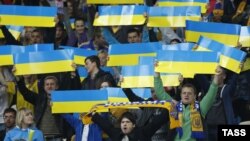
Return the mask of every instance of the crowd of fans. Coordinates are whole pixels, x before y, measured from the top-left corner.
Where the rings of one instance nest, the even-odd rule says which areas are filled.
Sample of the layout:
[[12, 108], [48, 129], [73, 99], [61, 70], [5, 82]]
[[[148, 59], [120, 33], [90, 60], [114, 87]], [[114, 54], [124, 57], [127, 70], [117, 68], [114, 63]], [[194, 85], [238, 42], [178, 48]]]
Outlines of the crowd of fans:
[[[98, 114], [94, 110], [91, 114], [93, 124], [84, 124], [81, 120], [85, 113], [75, 114], [71, 113], [65, 114], [53, 114], [51, 111], [51, 92], [55, 90], [95, 90], [108, 87], [118, 87], [122, 77], [120, 74], [121, 67], [113, 67], [115, 74], [113, 75], [101, 69], [102, 66], [106, 66], [108, 59], [108, 49], [110, 44], [116, 44], [150, 42], [161, 42], [164, 44], [176, 44], [185, 42], [185, 28], [151, 28], [144, 25], [138, 26], [117, 26], [95, 27], [93, 25], [94, 18], [98, 15], [98, 5], [90, 5], [84, 0], [1, 0], [0, 4], [9, 4], [31, 6], [58, 6], [58, 3], [63, 2], [63, 7], [58, 7], [58, 14], [55, 18], [55, 27], [49, 28], [29, 27], [25, 27], [21, 34], [20, 39], [15, 39], [8, 30], [5, 25], [0, 25], [4, 38], [0, 38], [0, 45], [25, 45], [46, 43], [50, 43], [54, 44], [54, 49], [59, 50], [61, 46], [70, 46], [78, 48], [98, 51], [98, 55], [90, 56], [83, 60], [86, 68], [88, 72], [88, 76], [81, 82], [78, 72], [61, 72], [49, 74], [14, 76], [15, 67], [11, 66], [0, 66], [0, 140], [9, 141], [17, 140], [56, 141], [66, 140], [87, 141], [133, 141], [146, 140], [161, 141], [184, 140], [190, 141], [203, 139], [201, 140], [217, 141], [217, 129], [219, 124], [231, 124], [235, 125], [244, 123], [250, 121], [250, 69], [237, 74], [225, 68], [217, 66], [215, 76], [198, 74], [192, 79], [185, 79], [180, 76], [180, 86], [176, 87], [164, 87], [159, 73], [156, 72], [154, 78], [154, 87], [151, 89], [152, 97], [146, 99], [139, 97], [129, 88], [122, 89], [131, 102], [138, 101], [167, 100], [171, 100], [173, 107], [171, 111], [160, 108], [143, 108], [135, 110], [127, 109], [112, 109], [107, 113]], [[202, 14], [202, 21], [209, 22], [217, 22], [239, 24], [243, 26], [250, 26], [250, 0], [210, 0], [207, 9], [207, 13]], [[180, 126], [174, 129], [170, 129], [169, 116], [176, 116], [180, 121]], [[157, 0], [145, 0], [145, 5], [150, 6], [157, 6]], [[249, 57], [249, 51], [250, 47], [242, 48], [238, 45], [240, 49], [248, 53], [247, 58]], [[70, 21], [74, 17], [74, 28], [71, 27]], [[239, 6], [244, 2], [247, 2], [241, 11]], [[196, 131], [193, 125], [194, 121], [197, 125], [198, 131]], [[73, 63], [72, 67], [77, 68]], [[193, 117], [197, 117], [195, 122]]]

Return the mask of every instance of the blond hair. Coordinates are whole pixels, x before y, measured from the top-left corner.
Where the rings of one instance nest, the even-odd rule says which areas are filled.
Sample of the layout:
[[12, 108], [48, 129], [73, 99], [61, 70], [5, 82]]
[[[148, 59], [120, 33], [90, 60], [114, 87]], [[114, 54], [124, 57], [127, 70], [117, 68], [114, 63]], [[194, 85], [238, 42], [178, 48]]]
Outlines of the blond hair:
[[[30, 112], [31, 114], [32, 112], [33, 111], [27, 108], [23, 108], [25, 107], [21, 108], [17, 111], [16, 121], [16, 125], [20, 127], [21, 129], [22, 127], [23, 121], [26, 114], [26, 113]], [[31, 125], [29, 125], [29, 127], [33, 127], [35, 125], [33, 124]]]

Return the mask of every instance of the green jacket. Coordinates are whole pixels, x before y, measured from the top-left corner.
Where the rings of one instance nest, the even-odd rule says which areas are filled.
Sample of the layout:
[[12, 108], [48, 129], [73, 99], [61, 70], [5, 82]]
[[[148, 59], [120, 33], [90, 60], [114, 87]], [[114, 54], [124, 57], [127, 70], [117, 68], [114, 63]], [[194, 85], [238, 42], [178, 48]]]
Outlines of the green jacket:
[[[175, 138], [175, 141], [195, 141], [195, 139], [191, 137], [192, 130], [191, 129], [191, 128], [190, 109], [190, 105], [183, 107], [183, 117], [182, 121], [183, 125], [182, 126], [183, 131], [183, 135], [180, 139], [178, 133], [177, 134]], [[200, 109], [202, 117], [205, 118], [206, 115], [208, 111], [211, 107], [215, 100], [218, 88], [218, 85], [212, 83], [207, 93], [200, 102]], [[172, 100], [172, 98], [169, 94], [165, 92], [162, 81], [160, 77], [155, 77], [154, 80], [154, 86], [157, 97], [160, 100]]]

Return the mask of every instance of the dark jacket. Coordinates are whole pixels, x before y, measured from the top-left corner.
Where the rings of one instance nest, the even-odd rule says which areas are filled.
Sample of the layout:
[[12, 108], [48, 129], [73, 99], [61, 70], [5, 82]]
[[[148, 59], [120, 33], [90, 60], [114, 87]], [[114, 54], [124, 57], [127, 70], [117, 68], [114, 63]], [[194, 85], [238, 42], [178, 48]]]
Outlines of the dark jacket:
[[89, 90], [100, 89], [101, 82], [103, 82], [104, 77], [106, 77], [105, 80], [109, 80], [110, 83], [112, 87], [115, 87], [116, 85], [116, 83], [112, 75], [108, 72], [106, 72], [101, 69], [99, 69], [99, 71], [96, 75], [94, 79], [91, 79], [90, 73], [87, 77], [87, 78], [84, 79], [82, 83], [82, 89], [85, 90]]
[[[128, 135], [129, 141], [151, 141], [151, 138], [154, 134], [162, 125], [162, 124], [167, 123], [169, 119], [167, 110], [163, 110], [163, 112], [159, 115], [155, 116], [152, 121], [152, 122], [142, 127], [135, 127], [131, 133], [129, 134]], [[92, 121], [101, 127], [102, 130], [109, 136], [112, 141], [121, 141], [125, 135], [122, 132], [120, 128], [115, 128], [109, 121], [109, 120], [102, 118], [99, 114], [95, 114], [92, 118]]]

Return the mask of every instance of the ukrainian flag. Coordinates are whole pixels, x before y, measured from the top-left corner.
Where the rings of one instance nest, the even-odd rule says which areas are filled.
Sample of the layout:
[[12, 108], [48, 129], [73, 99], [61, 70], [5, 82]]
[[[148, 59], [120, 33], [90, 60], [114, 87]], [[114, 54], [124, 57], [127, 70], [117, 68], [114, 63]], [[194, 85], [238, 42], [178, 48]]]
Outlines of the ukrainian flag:
[[155, 57], [147, 56], [140, 56], [139, 59], [139, 65], [152, 65], [153, 66], [156, 58]]
[[25, 47], [23, 48], [25, 48], [25, 52], [33, 52], [48, 51], [53, 51], [54, 49], [54, 45], [52, 44], [32, 44], [34, 45], [29, 45]]
[[46, 27], [53, 27], [55, 24], [54, 19], [57, 14], [57, 10], [56, 7], [51, 7], [31, 6], [24, 6], [4, 5], [0, 5], [0, 18], [1, 16], [0, 24], [2, 25], [6, 25], [25, 26]]
[[210, 38], [214, 40], [230, 46], [237, 46], [238, 44], [241, 26], [239, 25], [233, 24], [219, 23], [205, 22], [187, 21], [186, 22], [186, 31], [185, 33], [186, 37], [186, 41], [193, 42], [198, 42], [200, 36], [204, 36]]
[[[129, 102], [128, 98], [127, 97], [121, 88], [114, 88], [108, 87], [110, 88], [106, 88], [108, 95], [108, 101], [111, 102]], [[133, 92], [138, 96], [142, 98], [146, 99], [151, 97], [151, 90], [148, 88], [135, 88], [137, 89], [132, 89]]]
[[146, 12], [146, 8], [145, 6], [133, 5], [124, 5], [122, 6], [102, 6], [98, 7], [99, 9], [99, 15], [94, 21], [94, 26], [107, 26], [124, 25], [140, 25], [144, 24], [146, 19], [143, 14]]
[[8, 48], [0, 47], [0, 66], [13, 65], [14, 63], [13, 59], [13, 55], [10, 53], [9, 52], [7, 49]]
[[72, 29], [75, 29], [75, 19], [70, 19], [70, 24]]
[[210, 2], [207, 0], [159, 0], [158, 3], [159, 6], [199, 6], [201, 7], [201, 11], [202, 13], [206, 13], [207, 9], [206, 10], [206, 5]]
[[175, 74], [165, 73], [161, 73], [160, 76], [162, 80], [163, 84], [163, 86], [179, 86], [180, 84], [179, 79], [179, 75], [181, 74]]
[[215, 41], [211, 39], [201, 36], [198, 43], [199, 47], [201, 47], [214, 52], [219, 52], [220, 54], [220, 64], [221, 66], [237, 73], [240, 73], [240, 67], [241, 61], [242, 63], [245, 57], [246, 57], [246, 53], [238, 49], [227, 46], [221, 43]]
[[199, 6], [178, 6], [176, 7], [150, 7], [148, 10], [148, 22], [147, 26], [152, 27], [186, 27], [186, 20], [190, 20], [199, 21], [201, 17], [201, 11]]
[[87, 0], [87, 4], [142, 4], [145, 2], [142, 0]]
[[107, 91], [105, 90], [74, 90], [70, 91], [53, 91], [51, 96], [52, 98], [53, 105], [52, 106], [52, 113], [78, 113], [89, 112], [92, 107], [97, 104], [103, 103], [107, 103], [108, 99]]
[[74, 71], [74, 68], [71, 66], [73, 62], [73, 51], [69, 50], [57, 50], [59, 51], [41, 52], [34, 52], [15, 54], [14, 57], [14, 62], [16, 69], [15, 75], [38, 74], [51, 73], [57, 72], [61, 72]]
[[165, 50], [180, 51], [192, 51], [193, 49], [196, 45], [197, 44], [191, 43], [179, 43], [177, 44], [163, 45], [162, 46], [161, 50]]
[[77, 48], [73, 47], [65, 46], [60, 46], [61, 48], [68, 49], [72, 49], [74, 52], [74, 63], [75, 63], [79, 65], [85, 65], [85, 61], [86, 57], [94, 55], [97, 55], [97, 51], [84, 49]]
[[77, 68], [80, 78], [81, 82], [88, 76], [88, 72], [86, 68], [82, 66], [78, 66]]
[[[22, 26], [7, 26], [7, 27], [9, 31], [16, 40], [18, 40], [21, 34], [21, 32], [22, 32], [24, 27]], [[4, 38], [4, 36], [1, 30], [0, 31], [0, 38]]]
[[123, 80], [121, 84], [121, 87], [126, 88], [145, 87], [153, 87], [154, 85], [153, 81], [154, 73], [153, 66], [149, 65], [140, 65], [136, 66], [123, 66], [122, 68], [121, 75], [123, 76]]
[[242, 44], [242, 47], [250, 47], [250, 26], [242, 26], [241, 29], [239, 42]]
[[124, 66], [137, 65], [139, 62], [139, 56], [156, 56], [156, 51], [160, 45], [160, 43], [158, 42], [153, 42], [149, 43], [142, 43], [124, 44], [116, 44], [110, 45], [109, 50], [109, 56], [107, 64], [107, 66]]
[[214, 74], [216, 68], [219, 61], [219, 55], [215, 52], [204, 52], [184, 51], [158, 51], [157, 54], [158, 66], [156, 66], [155, 70], [156, 72], [167, 73], [180, 73], [185, 77], [193, 78], [195, 73], [196, 74]]
[[245, 62], [244, 63], [243, 67], [241, 71], [242, 72], [249, 70], [250, 70], [250, 58], [247, 58]]

